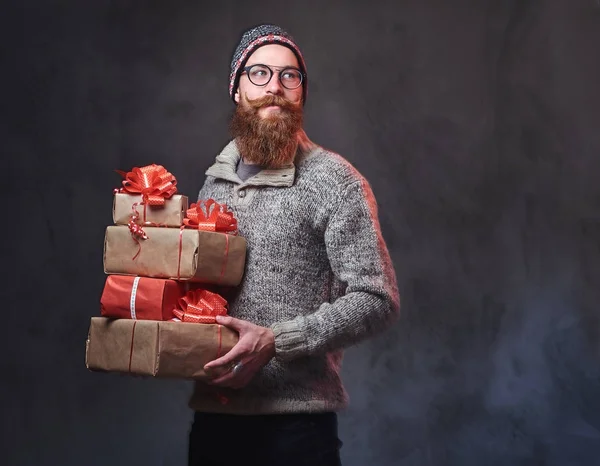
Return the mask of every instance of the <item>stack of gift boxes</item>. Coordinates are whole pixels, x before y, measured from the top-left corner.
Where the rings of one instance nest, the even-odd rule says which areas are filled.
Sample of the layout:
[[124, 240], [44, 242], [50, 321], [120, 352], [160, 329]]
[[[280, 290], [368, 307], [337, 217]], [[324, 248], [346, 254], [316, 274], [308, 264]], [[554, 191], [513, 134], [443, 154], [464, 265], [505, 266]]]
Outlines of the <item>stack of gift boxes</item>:
[[228, 208], [209, 199], [188, 205], [188, 198], [177, 193], [176, 178], [161, 165], [150, 165], [127, 172], [118, 171], [123, 176], [122, 187], [114, 191], [113, 214], [114, 225], [107, 226], [104, 244], [104, 271], [107, 276], [101, 299], [101, 315], [92, 317], [86, 347], [86, 366], [91, 370], [199, 380], [208, 377], [203, 368], [206, 363], [227, 353], [237, 342], [238, 336], [235, 332], [216, 323], [215, 316], [227, 314], [227, 303], [218, 290], [239, 285], [243, 277], [246, 255], [246, 240], [238, 235], [236, 220]]

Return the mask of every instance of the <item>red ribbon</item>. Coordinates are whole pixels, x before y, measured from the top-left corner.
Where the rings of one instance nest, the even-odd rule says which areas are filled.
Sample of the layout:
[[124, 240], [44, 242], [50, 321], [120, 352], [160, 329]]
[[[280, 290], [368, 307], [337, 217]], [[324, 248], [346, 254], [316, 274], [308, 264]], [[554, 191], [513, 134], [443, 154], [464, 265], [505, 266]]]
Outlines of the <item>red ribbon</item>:
[[[137, 210], [137, 203], [132, 204], [132, 211], [128, 225], [132, 238], [138, 245], [138, 250], [136, 254], [132, 257], [132, 260], [135, 260], [141, 252], [141, 244], [139, 240], [140, 239], [146, 240], [148, 237], [142, 226], [139, 221], [139, 214]], [[144, 222], [143, 226], [162, 227], [166, 227], [166, 225], [149, 222]], [[181, 249], [179, 254], [181, 255]]]
[[176, 178], [161, 165], [152, 164], [140, 168], [135, 166], [130, 172], [126, 172], [119, 170], [115, 171], [125, 178], [122, 182], [123, 187], [118, 191], [130, 194], [142, 194], [142, 202], [144, 205], [161, 206], [165, 204], [165, 200], [177, 192], [176, 186], [177, 182]]
[[[224, 298], [217, 294], [204, 289], [199, 289], [195, 290], [191, 290], [183, 297], [179, 299], [178, 303], [181, 309], [174, 309], [173, 314], [183, 322], [202, 323], [212, 324], [216, 322], [216, 315], [227, 315], [227, 302]], [[222, 326], [217, 324], [217, 346], [216, 359], [221, 358], [222, 346]], [[228, 399], [217, 391], [217, 396], [222, 404], [228, 403]]]
[[208, 231], [221, 232], [231, 234], [237, 234], [237, 221], [234, 216], [233, 212], [230, 211], [226, 205], [217, 203], [213, 198], [196, 203], [192, 203], [186, 212], [186, 217], [183, 222], [185, 226], [199, 230]]
[[135, 260], [141, 251], [141, 246], [140, 242], [138, 238], [144, 239], [144, 240], [149, 238], [143, 229], [138, 223], [139, 214], [136, 208], [138, 203], [134, 203], [132, 207], [133, 212], [130, 217], [130, 221], [128, 222], [128, 226], [131, 233], [133, 239], [138, 245], [138, 250], [132, 260]]
[[[237, 220], [225, 204], [219, 204], [213, 199], [206, 200], [202, 200], [197, 203], [192, 203], [186, 212], [186, 216], [183, 221], [182, 229], [187, 227], [205, 231], [221, 232], [226, 234], [226, 240], [222, 266], [219, 283], [224, 276], [228, 258], [229, 248], [229, 235], [237, 235]], [[181, 235], [180, 237], [180, 255], [181, 253]], [[179, 277], [179, 266], [178, 268], [178, 279]]]
[[128, 372], [131, 372], [132, 360], [133, 356], [134, 342], [135, 328], [138, 320], [134, 320], [132, 330], [132, 334], [130, 348], [129, 364], [128, 368]]
[[189, 290], [178, 302], [180, 309], [173, 309], [174, 316], [183, 322], [204, 323], [216, 323], [216, 315], [227, 315], [227, 302], [222, 296], [204, 289]]

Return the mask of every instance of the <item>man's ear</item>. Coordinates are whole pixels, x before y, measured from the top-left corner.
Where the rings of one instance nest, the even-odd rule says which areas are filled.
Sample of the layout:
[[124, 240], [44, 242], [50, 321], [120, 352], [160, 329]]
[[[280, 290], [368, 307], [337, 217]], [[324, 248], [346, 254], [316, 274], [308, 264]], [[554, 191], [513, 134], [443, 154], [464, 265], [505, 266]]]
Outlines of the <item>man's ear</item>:
[[234, 95], [234, 99], [237, 104], [239, 104], [240, 97], [239, 93], [239, 89], [237, 90], [236, 91]]

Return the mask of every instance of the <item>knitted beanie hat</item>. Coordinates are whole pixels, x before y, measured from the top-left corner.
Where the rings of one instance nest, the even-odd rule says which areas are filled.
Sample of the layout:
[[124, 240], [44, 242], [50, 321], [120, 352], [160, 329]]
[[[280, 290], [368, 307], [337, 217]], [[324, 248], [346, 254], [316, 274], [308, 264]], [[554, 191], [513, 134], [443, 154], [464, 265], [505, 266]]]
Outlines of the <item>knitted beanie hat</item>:
[[303, 91], [303, 102], [305, 101], [307, 90], [307, 80], [306, 67], [302, 53], [292, 37], [285, 31], [277, 26], [269, 24], [264, 24], [252, 28], [243, 33], [242, 37], [234, 53], [231, 64], [229, 87], [230, 96], [233, 100], [238, 87], [240, 76], [243, 68], [248, 58], [255, 50], [264, 45], [271, 44], [277, 44], [285, 46], [291, 49], [297, 57], [300, 69], [304, 75], [302, 83]]

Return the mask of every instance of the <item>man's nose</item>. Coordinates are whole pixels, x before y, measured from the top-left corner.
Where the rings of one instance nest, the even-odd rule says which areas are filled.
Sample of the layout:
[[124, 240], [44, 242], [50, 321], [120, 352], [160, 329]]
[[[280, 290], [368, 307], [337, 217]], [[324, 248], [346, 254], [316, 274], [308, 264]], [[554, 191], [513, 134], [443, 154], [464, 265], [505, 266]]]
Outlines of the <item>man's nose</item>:
[[269, 93], [275, 95], [282, 95], [284, 92], [283, 87], [280, 82], [279, 77], [275, 72], [267, 85], [267, 90], [266, 88], [267, 93]]

